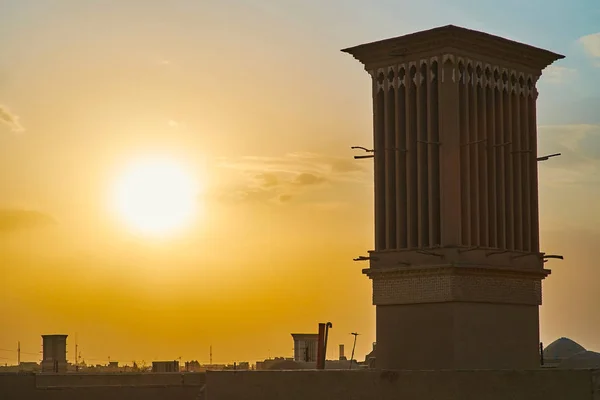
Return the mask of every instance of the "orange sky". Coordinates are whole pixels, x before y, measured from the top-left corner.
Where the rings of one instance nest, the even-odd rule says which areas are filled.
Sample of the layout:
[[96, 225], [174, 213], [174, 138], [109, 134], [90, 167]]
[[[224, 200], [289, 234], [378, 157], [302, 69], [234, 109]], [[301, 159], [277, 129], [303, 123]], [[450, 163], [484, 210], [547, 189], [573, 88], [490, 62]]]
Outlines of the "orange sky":
[[[356, 1], [345, 3], [232, 1], [215, 2], [171, 1], [169, 7], [135, 1], [119, 6], [104, 2], [86, 3], [70, 0], [39, 2], [25, 0], [10, 4], [0, 19], [0, 122], [0, 236], [0, 354], [0, 362], [16, 362], [16, 341], [21, 341], [23, 360], [37, 360], [43, 333], [69, 333], [69, 351], [73, 360], [75, 336], [85, 361], [102, 362], [184, 358], [208, 362], [209, 346], [213, 345], [213, 362], [251, 361], [292, 354], [291, 332], [316, 332], [318, 322], [332, 321], [329, 357], [337, 357], [337, 344], [345, 343], [349, 353], [354, 330], [360, 332], [356, 354], [362, 360], [376, 338], [370, 281], [359, 272], [367, 265], [351, 261], [372, 247], [372, 169], [369, 160], [353, 161], [350, 145], [370, 145], [372, 128], [369, 78], [360, 64], [338, 49], [369, 41], [450, 23], [503, 34], [568, 55], [566, 60], [549, 69], [540, 84], [540, 155], [562, 151], [564, 156], [540, 165], [542, 252], [565, 255], [566, 261], [548, 263], [553, 272], [544, 285], [544, 305], [541, 312], [542, 339], [547, 342], [566, 335], [591, 348], [600, 348], [597, 282], [600, 277], [593, 250], [600, 237], [597, 225], [600, 209], [592, 200], [600, 191], [596, 149], [600, 126], [597, 113], [575, 114], [583, 100], [575, 95], [574, 85], [596, 100], [600, 94], [584, 84], [599, 71], [576, 44], [584, 32], [563, 33], [564, 42], [547, 42], [537, 28], [511, 30], [482, 10], [475, 16], [464, 1], [429, 19], [408, 20], [398, 4], [393, 24], [385, 1], [377, 1], [367, 10]], [[204, 189], [197, 202], [202, 215], [178, 233], [159, 240], [134, 235], [110, 203], [113, 187], [130, 160], [151, 154], [177, 160]], [[420, 5], [399, 2], [407, 11], [430, 9], [435, 0]], [[571, 107], [549, 101], [564, 92]], [[553, 117], [560, 111], [573, 117], [562, 120]]]

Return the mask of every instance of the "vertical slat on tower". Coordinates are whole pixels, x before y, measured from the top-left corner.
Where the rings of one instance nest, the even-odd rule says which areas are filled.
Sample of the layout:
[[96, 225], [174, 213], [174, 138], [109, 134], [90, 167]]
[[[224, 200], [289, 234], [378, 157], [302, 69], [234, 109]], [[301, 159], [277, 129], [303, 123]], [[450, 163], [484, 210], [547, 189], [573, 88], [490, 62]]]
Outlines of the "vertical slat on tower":
[[454, 56], [446, 54], [442, 58], [440, 69], [441, 80], [439, 94], [440, 114], [439, 137], [442, 144], [439, 148], [440, 154], [440, 193], [441, 197], [440, 210], [442, 223], [441, 228], [441, 246], [456, 246], [461, 244], [461, 222], [463, 217], [461, 209], [461, 189], [457, 180], [461, 173], [461, 164], [460, 151], [461, 147], [460, 136], [460, 104], [457, 100], [460, 86], [456, 61]]
[[422, 119], [423, 111], [421, 106], [422, 92], [422, 88], [420, 82], [420, 65], [415, 75], [411, 80], [415, 86], [415, 101], [416, 105], [415, 109], [415, 113], [411, 114], [411, 118], [415, 118], [416, 131], [415, 136], [416, 142], [415, 146], [416, 160], [415, 166], [416, 182], [416, 197], [417, 205], [416, 209], [417, 229], [417, 247], [421, 249], [424, 245], [422, 236], [423, 230], [423, 220], [422, 216], [424, 205], [422, 186], [422, 176], [423, 170], [422, 165], [424, 147], [420, 142], [422, 139]]
[[523, 228], [523, 250], [528, 252], [532, 250], [531, 235], [532, 230], [531, 221], [531, 162], [532, 158], [536, 158], [535, 154], [532, 150], [530, 136], [528, 110], [528, 94], [524, 78], [522, 75], [519, 80], [519, 100], [521, 108], [520, 114], [521, 116], [521, 130], [520, 128], [523, 149], [527, 151], [523, 157], [522, 172], [522, 185], [523, 193], [522, 202], [524, 215], [527, 218], [522, 218]]
[[497, 140], [495, 127], [496, 113], [495, 93], [494, 88], [493, 73], [489, 66], [485, 70], [486, 82], [485, 88], [486, 94], [486, 128], [487, 140], [485, 143], [485, 148], [488, 155], [488, 205], [489, 211], [488, 215], [489, 231], [489, 247], [498, 248], [497, 202], [496, 185], [496, 152], [494, 146]]
[[505, 83], [504, 93], [505, 99], [504, 105], [505, 117], [505, 139], [508, 144], [504, 153], [506, 172], [505, 193], [506, 203], [505, 201], [506, 233], [506, 249], [514, 250], [514, 200], [513, 195], [514, 187], [512, 155], [512, 151], [514, 147], [513, 122], [511, 94], [511, 87], [509, 71], [504, 72], [503, 80]]
[[418, 233], [418, 211], [417, 170], [417, 95], [417, 87], [415, 81], [417, 70], [415, 65], [411, 62], [407, 85], [408, 92], [407, 111], [407, 177], [409, 201], [408, 208], [409, 234], [409, 248], [415, 248], [419, 246]]
[[467, 70], [461, 59], [458, 64], [459, 74], [459, 93], [458, 100], [460, 111], [459, 121], [460, 139], [460, 176], [461, 198], [461, 212], [462, 216], [461, 223], [461, 244], [466, 245], [471, 244], [471, 230], [470, 193], [471, 189], [470, 182], [470, 163], [469, 158], [470, 154], [468, 145], [469, 139], [469, 98]]
[[374, 110], [374, 164], [375, 186], [375, 250], [384, 250], [386, 246], [386, 236], [385, 207], [386, 203], [385, 198], [385, 145], [384, 141], [385, 133], [385, 95], [382, 85], [385, 78], [383, 71], [377, 74], [374, 84], [375, 93]]
[[479, 176], [479, 185], [480, 193], [479, 204], [480, 232], [479, 242], [480, 246], [489, 247], [489, 202], [488, 179], [488, 154], [486, 145], [489, 135], [487, 128], [487, 103], [484, 72], [480, 64], [476, 67], [477, 83], [476, 81], [477, 89], [478, 111], [477, 146], [479, 165], [478, 164]]
[[[538, 197], [538, 175], [537, 154], [533, 153], [529, 165], [531, 176], [530, 184], [531, 192], [530, 202], [531, 206], [531, 229], [532, 251], [535, 252], [539, 252], [539, 220]], [[529, 112], [529, 136], [532, 149], [537, 149], [537, 132], [536, 101], [538, 92], [534, 85], [535, 81], [531, 78], [527, 81], [529, 92], [528, 100], [529, 104], [528, 110]]]
[[494, 149], [496, 156], [496, 172], [497, 194], [498, 204], [497, 208], [498, 238], [498, 248], [506, 248], [506, 206], [505, 185], [506, 181], [505, 160], [504, 156], [506, 135], [504, 129], [504, 111], [505, 101], [504, 90], [500, 72], [496, 70], [494, 71], [495, 83], [496, 123], [495, 127], [496, 133], [496, 141], [494, 145]]
[[469, 101], [468, 105], [469, 113], [468, 123], [469, 129], [469, 134], [466, 147], [469, 153], [470, 200], [470, 214], [471, 218], [470, 225], [470, 244], [474, 246], [479, 246], [479, 220], [480, 216], [479, 209], [479, 197], [480, 193], [479, 182], [478, 155], [478, 147], [476, 143], [478, 139], [478, 108], [477, 87], [475, 71], [471, 62], [469, 62], [467, 67], [468, 87], [468, 93]]
[[396, 230], [396, 205], [397, 201], [396, 194], [396, 183], [395, 152], [394, 150], [396, 146], [395, 139], [396, 135], [395, 128], [396, 121], [395, 92], [395, 72], [393, 68], [389, 68], [386, 78], [385, 105], [385, 133], [383, 154], [385, 154], [386, 187], [385, 191], [386, 201], [386, 249], [393, 249], [397, 248]]
[[513, 220], [514, 242], [514, 250], [523, 250], [522, 239], [522, 219], [523, 215], [522, 210], [522, 180], [521, 161], [525, 155], [523, 152], [520, 118], [520, 103], [519, 105], [520, 96], [518, 92], [518, 84], [517, 77], [511, 74], [511, 84], [512, 124], [513, 146], [512, 158], [513, 172]]
[[421, 62], [416, 78], [418, 90], [417, 95], [417, 136], [419, 141], [417, 154], [418, 166], [417, 175], [418, 183], [419, 221], [419, 247], [429, 247], [429, 201], [428, 178], [428, 147], [430, 147], [428, 135], [428, 86], [427, 72], [428, 68], [426, 62]]
[[428, 135], [429, 139], [433, 144], [429, 148], [429, 194], [430, 202], [429, 213], [430, 243], [433, 247], [441, 244], [440, 217], [440, 182], [439, 159], [440, 155], [439, 146], [439, 126], [438, 101], [439, 97], [438, 72], [438, 61], [433, 59], [429, 68], [430, 74], [429, 82], [428, 123]]
[[403, 65], [398, 67], [396, 107], [396, 119], [395, 123], [396, 135], [396, 147], [395, 151], [396, 159], [396, 185], [398, 189], [396, 206], [397, 224], [397, 247], [401, 249], [407, 248], [408, 244], [407, 197], [407, 191], [406, 144], [407, 119], [406, 110], [406, 93], [405, 78], [406, 70]]

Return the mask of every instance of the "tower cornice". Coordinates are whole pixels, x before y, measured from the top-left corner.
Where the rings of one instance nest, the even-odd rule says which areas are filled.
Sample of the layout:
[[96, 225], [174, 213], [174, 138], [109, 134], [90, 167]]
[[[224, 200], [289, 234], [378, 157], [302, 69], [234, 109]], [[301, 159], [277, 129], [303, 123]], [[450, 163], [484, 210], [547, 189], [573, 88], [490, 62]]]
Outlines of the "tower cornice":
[[511, 40], [485, 33], [452, 25], [448, 25], [432, 29], [343, 49], [342, 51], [348, 53], [365, 65], [367, 70], [383, 66], [406, 61], [420, 54], [425, 55], [432, 53], [455, 53], [466, 52], [472, 55], [479, 55], [489, 59], [502, 60], [509, 60], [526, 68], [533, 71], [540, 71], [555, 61], [564, 58], [564, 56], [553, 52]]
[[436, 265], [405, 267], [372, 268], [363, 269], [363, 273], [373, 279], [385, 279], [396, 278], [419, 275], [419, 276], [428, 275], [437, 275], [484, 276], [522, 278], [527, 278], [535, 280], [542, 280], [552, 272], [548, 269], [534, 270], [526, 270], [518, 268], [512, 268], [508, 267], [502, 268], [491, 266], [462, 264], [460, 265], [440, 264]]

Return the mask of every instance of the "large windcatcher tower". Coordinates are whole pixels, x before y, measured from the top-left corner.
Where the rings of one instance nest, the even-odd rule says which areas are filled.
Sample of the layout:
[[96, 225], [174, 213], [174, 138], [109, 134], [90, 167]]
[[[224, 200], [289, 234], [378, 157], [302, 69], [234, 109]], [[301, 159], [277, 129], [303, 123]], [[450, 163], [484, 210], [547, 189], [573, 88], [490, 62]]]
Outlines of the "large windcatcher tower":
[[544, 256], [539, 247], [536, 102], [538, 94], [536, 84], [544, 68], [562, 56], [551, 52], [483, 33], [452, 26], [438, 28], [342, 50], [362, 62], [372, 78], [374, 129], [375, 213], [375, 248], [369, 255], [370, 268], [363, 270], [373, 282], [373, 300], [377, 311], [377, 367], [390, 369], [533, 368], [539, 366], [539, 306], [541, 302], [541, 281], [551, 272], [544, 268]]

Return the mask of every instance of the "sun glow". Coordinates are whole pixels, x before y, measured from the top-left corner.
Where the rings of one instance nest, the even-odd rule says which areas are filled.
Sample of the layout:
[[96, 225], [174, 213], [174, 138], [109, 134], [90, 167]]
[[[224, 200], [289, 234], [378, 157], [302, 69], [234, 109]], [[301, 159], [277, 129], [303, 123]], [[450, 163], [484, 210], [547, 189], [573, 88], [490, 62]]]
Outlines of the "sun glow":
[[191, 222], [195, 214], [198, 194], [198, 185], [180, 164], [172, 160], [166, 159], [146, 159], [136, 161], [129, 166], [117, 182], [114, 199], [115, 206], [119, 214], [130, 227], [145, 235], [162, 236], [182, 228]]

